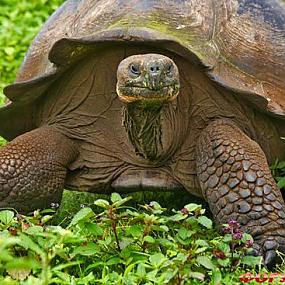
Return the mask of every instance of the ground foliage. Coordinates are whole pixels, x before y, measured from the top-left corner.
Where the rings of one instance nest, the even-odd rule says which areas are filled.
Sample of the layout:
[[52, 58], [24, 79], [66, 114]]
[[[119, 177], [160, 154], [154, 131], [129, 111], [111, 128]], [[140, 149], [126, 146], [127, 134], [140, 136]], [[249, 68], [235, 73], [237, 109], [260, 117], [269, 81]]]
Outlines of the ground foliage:
[[251, 236], [241, 231], [239, 224], [235, 221], [231, 221], [221, 229], [221, 236], [213, 227], [213, 222], [205, 215], [205, 211], [200, 205], [192, 203], [185, 205], [181, 210], [173, 210], [170, 214], [158, 203], [153, 201], [136, 209], [127, 204], [131, 197], [122, 198], [118, 193], [112, 193], [109, 201], [104, 199], [97, 199], [93, 203], [97, 208], [96, 212], [90, 207], [84, 206], [73, 216], [66, 226], [51, 224], [53, 210], [35, 211], [31, 216], [24, 216], [10, 210], [4, 210], [0, 212], [0, 268], [2, 275], [0, 279], [1, 284], [124, 284], [142, 284], [146, 285], [157, 284], [239, 284], [239, 276], [237, 272], [241, 273], [243, 269], [252, 270], [261, 266], [261, 258], [249, 255], [253, 241]]
[[[158, 202], [151, 202], [134, 207], [130, 204], [129, 197], [121, 197], [117, 194], [112, 194], [111, 201], [107, 198], [94, 199], [92, 195], [87, 195], [80, 199], [66, 190], [60, 209], [55, 213], [56, 204], [50, 205], [55, 209], [47, 209], [43, 211], [36, 211], [28, 216], [24, 216], [11, 209], [0, 210], [0, 284], [143, 284], [240, 284], [239, 277], [243, 272], [261, 273], [266, 271], [260, 264], [260, 260], [247, 254], [251, 247], [252, 239], [248, 234], [242, 232], [235, 221], [229, 221], [220, 235], [220, 229], [214, 228], [211, 220], [205, 215], [204, 210], [199, 204], [190, 203], [178, 210], [162, 208]], [[0, 0], [0, 103], [4, 103], [2, 88], [13, 81], [28, 46], [47, 17], [61, 4], [64, 0]], [[271, 167], [280, 188], [285, 188], [285, 162], [277, 162]], [[284, 265], [275, 271], [284, 272]], [[68, 208], [74, 204], [78, 206], [72, 209]], [[5, 144], [5, 140], [1, 139], [0, 145]], [[255, 281], [246, 284], [261, 284]]]

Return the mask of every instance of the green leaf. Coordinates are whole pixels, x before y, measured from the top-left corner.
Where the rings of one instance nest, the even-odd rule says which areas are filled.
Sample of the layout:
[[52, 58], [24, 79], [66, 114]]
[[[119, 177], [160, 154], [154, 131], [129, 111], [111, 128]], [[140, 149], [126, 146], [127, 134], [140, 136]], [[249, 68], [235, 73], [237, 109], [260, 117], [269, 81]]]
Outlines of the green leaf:
[[150, 264], [156, 268], [160, 267], [167, 259], [162, 253], [158, 253], [151, 255], [149, 258]]
[[0, 221], [5, 225], [7, 225], [11, 223], [14, 217], [14, 212], [13, 212], [9, 210], [2, 210], [4, 211], [0, 211]]
[[244, 256], [241, 260], [241, 264], [243, 264], [253, 267], [260, 265], [262, 261], [262, 257], [260, 256], [253, 256], [247, 255], [249, 256]]
[[226, 234], [223, 238], [223, 242], [226, 243], [230, 242], [234, 239], [232, 239], [232, 235], [230, 234]]
[[13, 237], [9, 236], [7, 232], [2, 232], [0, 238], [0, 253], [1, 255], [1, 250], [2, 250], [6, 247], [7, 247], [17, 244], [21, 241], [19, 237]]
[[277, 164], [276, 168], [283, 170], [284, 169], [285, 171], [285, 161], [281, 161]]
[[155, 239], [153, 237], [149, 236], [145, 236], [143, 240], [145, 242], [154, 244], [155, 243]]
[[222, 266], [222, 267], [226, 267], [230, 266], [231, 262], [232, 261], [228, 258], [224, 259], [217, 259], [218, 264]]
[[161, 245], [167, 248], [172, 249], [176, 249], [178, 246], [176, 242], [169, 239], [164, 238], [164, 239], [162, 238], [160, 239], [156, 239], [156, 242]]
[[103, 199], [96, 199], [98, 200], [94, 201], [94, 204], [97, 206], [107, 209], [110, 205], [108, 201]]
[[97, 255], [95, 254], [100, 255], [100, 247], [94, 243], [92, 242], [90, 242], [83, 246], [79, 246], [74, 249], [71, 255], [71, 258], [76, 257], [74, 256], [78, 255], [88, 256]]
[[184, 208], [185, 208], [190, 212], [194, 212], [196, 210], [201, 208], [201, 205], [193, 204], [195, 203], [191, 203], [184, 206]]
[[85, 228], [88, 232], [89, 233], [95, 236], [101, 236], [105, 233], [104, 232], [103, 228], [98, 225], [99, 224], [93, 223], [85, 223], [84, 226]]
[[198, 272], [192, 272], [190, 271], [188, 275], [190, 278], [194, 278], [200, 280], [200, 281], [204, 281], [205, 277], [205, 274]]
[[131, 244], [135, 241], [134, 240], [133, 238], [123, 237], [121, 241], [119, 243], [121, 250], [125, 249], [126, 248]]
[[[6, 262], [13, 260], [15, 258], [11, 253], [10, 249], [8, 250], [9, 249], [5, 249], [1, 248], [4, 246], [1, 246], [0, 257], [0, 261], [3, 262], [3, 261]], [[1, 244], [1, 240], [0, 242]]]
[[151, 210], [152, 213], [157, 214], [162, 214], [166, 209], [161, 207], [161, 206], [158, 202], [154, 201], [151, 201], [145, 208], [149, 210]]
[[144, 278], [146, 274], [145, 264], [141, 263], [139, 263], [137, 267], [137, 274], [140, 278]]
[[25, 233], [33, 236], [35, 235], [42, 234], [44, 230], [43, 231], [43, 227], [39, 226], [31, 226], [24, 231]]
[[53, 269], [54, 276], [55, 275], [59, 277], [59, 279], [55, 278], [53, 278], [53, 284], [62, 284], [62, 281], [64, 281], [68, 284], [72, 285], [76, 285], [72, 282], [70, 275], [67, 273], [66, 273], [56, 270]]
[[54, 266], [52, 270], [55, 271], [60, 271], [69, 267], [76, 266], [80, 266], [78, 265], [82, 264], [82, 261], [72, 261], [74, 262], [63, 263], [56, 266]]
[[191, 227], [196, 228], [197, 228], [198, 224], [197, 218], [194, 216], [188, 216], [188, 217], [185, 221], [186, 223], [191, 225]]
[[[81, 279], [81, 282], [83, 283], [79, 283], [83, 285], [84, 283], [84, 285], [87, 284], [94, 284], [94, 279], [95, 281], [94, 277], [93, 272], [91, 272], [86, 276]], [[76, 283], [72, 284], [70, 285], [76, 285]]]
[[213, 269], [211, 281], [211, 285], [218, 285], [222, 283], [220, 283], [222, 278], [221, 273], [219, 269], [215, 269], [214, 271]]
[[216, 268], [209, 257], [205, 256], [198, 256], [197, 258], [197, 262], [201, 265], [208, 269], [213, 270]]
[[249, 234], [247, 233], [243, 233], [243, 236], [241, 241], [244, 243], [246, 243], [248, 241], [253, 241], [253, 237]]
[[6, 262], [5, 268], [8, 269], [33, 269], [40, 268], [41, 266], [37, 260], [33, 258], [23, 257], [17, 257], [7, 263]]
[[51, 215], [46, 215], [42, 217], [41, 222], [44, 224], [51, 220], [52, 220], [53, 216]]
[[10, 56], [14, 54], [15, 50], [13, 47], [6, 47], [5, 49], [4, 47], [4, 52], [8, 55]]
[[[165, 284], [171, 281], [172, 278], [173, 280], [173, 277], [177, 274], [178, 270], [178, 268], [173, 269], [175, 270], [171, 269], [167, 269], [166, 271], [163, 271], [159, 279], [164, 284]], [[161, 284], [160, 282], [159, 284]]]
[[45, 251], [36, 243], [28, 236], [22, 233], [19, 233], [20, 240], [19, 245], [23, 246], [23, 247], [31, 250], [35, 252], [40, 255], [43, 259], [46, 254]]
[[281, 177], [283, 178], [278, 178], [278, 183], [277, 184], [280, 189], [283, 188], [285, 188], [285, 177]]
[[133, 236], [131, 237], [137, 238], [141, 237], [143, 234], [143, 227], [140, 225], [133, 225], [126, 228], [126, 236]]
[[208, 229], [212, 229], [212, 220], [211, 220], [205, 216], [199, 216], [198, 219], [198, 223], [199, 223]]
[[168, 219], [171, 221], [178, 221], [186, 219], [187, 216], [182, 214], [183, 213], [178, 213], [174, 215], [169, 217]]
[[195, 249], [195, 254], [198, 254], [204, 252], [209, 248], [207, 247], [199, 247], [196, 251]]
[[113, 257], [109, 259], [106, 263], [106, 265], [110, 265], [108, 266], [114, 265], [121, 264], [123, 261], [118, 257]]
[[133, 198], [130, 196], [127, 197], [113, 203], [114, 208], [115, 207], [119, 207], [127, 202]]
[[[155, 269], [147, 273], [147, 279], [149, 279], [151, 281], [157, 281], [156, 278], [157, 280], [158, 269]], [[152, 284], [154, 283], [149, 283]]]
[[167, 232], [169, 231], [169, 227], [165, 226], [166, 225], [161, 225], [160, 228], [162, 231]]
[[230, 245], [226, 243], [222, 242], [221, 242], [218, 244], [218, 248], [224, 252], [226, 254], [228, 253], [229, 255], [231, 248], [230, 250]]
[[92, 209], [88, 207], [84, 207], [86, 208], [83, 208], [77, 213], [76, 214], [71, 221], [68, 227], [68, 228], [77, 224], [81, 221], [86, 220], [87, 220], [93, 216], [94, 216], [94, 213]]
[[195, 241], [195, 244], [198, 246], [204, 247], [208, 247], [209, 245], [207, 241], [206, 240], [198, 239]]
[[193, 233], [191, 233], [193, 232], [183, 227], [178, 230], [178, 234], [181, 239], [186, 240], [186, 239], [191, 237]]
[[189, 254], [187, 254], [180, 252], [180, 254], [179, 252], [175, 258], [175, 260], [180, 261], [182, 263], [188, 262], [187, 261], [189, 257]]
[[112, 203], [118, 202], [122, 200], [122, 196], [121, 198], [120, 194], [114, 192], [114, 193], [111, 194], [111, 199]]

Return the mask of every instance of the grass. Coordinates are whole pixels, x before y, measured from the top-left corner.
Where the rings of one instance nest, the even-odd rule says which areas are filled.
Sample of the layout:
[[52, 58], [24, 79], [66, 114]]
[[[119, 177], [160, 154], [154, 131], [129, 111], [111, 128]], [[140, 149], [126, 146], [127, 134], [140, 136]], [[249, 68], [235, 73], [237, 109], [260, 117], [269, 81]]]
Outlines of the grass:
[[[244, 272], [266, 273], [265, 269], [260, 266], [259, 259], [245, 255], [250, 249], [250, 236], [240, 231], [238, 225], [224, 225], [228, 229], [226, 234], [220, 234], [201, 205], [192, 203], [183, 204], [167, 208], [167, 201], [178, 200], [176, 196], [157, 200], [157, 197], [148, 195], [136, 196], [132, 204], [129, 197], [113, 194], [111, 197], [65, 192], [62, 203], [57, 211], [50, 209], [35, 212], [28, 216], [24, 216], [11, 209], [0, 211], [0, 284], [125, 284], [240, 284], [239, 276]], [[14, 81], [17, 71], [29, 45], [45, 20], [63, 1], [59, 0], [1, 0], [0, 8], [0, 105], [5, 101], [2, 92], [4, 86]], [[280, 187], [285, 187], [285, 162], [278, 162], [271, 167]], [[284, 273], [285, 267], [284, 262], [276, 271]], [[239, 238], [233, 236], [233, 229], [241, 234]], [[257, 280], [246, 284], [260, 284]], [[6, 144], [4, 140], [0, 140], [0, 145]], [[279, 284], [277, 280], [270, 284]], [[165, 209], [160, 205], [166, 205]]]

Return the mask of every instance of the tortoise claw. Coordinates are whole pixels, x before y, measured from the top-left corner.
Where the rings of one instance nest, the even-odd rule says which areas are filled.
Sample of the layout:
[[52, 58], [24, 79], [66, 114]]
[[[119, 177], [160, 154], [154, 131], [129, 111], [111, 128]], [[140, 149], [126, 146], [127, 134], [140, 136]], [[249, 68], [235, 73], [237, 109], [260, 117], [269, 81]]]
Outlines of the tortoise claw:
[[277, 261], [277, 256], [276, 251], [279, 247], [279, 244], [274, 240], [266, 240], [263, 245], [263, 249], [264, 255], [263, 253], [264, 259], [264, 263], [266, 267], [270, 269], [276, 265]]
[[273, 240], [266, 240], [263, 245], [263, 249], [267, 251], [272, 250], [274, 250], [278, 249], [279, 245], [278, 245], [277, 241]]
[[263, 256], [263, 263], [269, 270], [273, 269], [276, 265], [276, 264], [280, 262], [280, 259], [277, 254], [277, 250], [278, 250], [285, 253], [285, 250], [283, 237], [279, 237], [275, 236], [276, 237], [269, 237], [268, 236], [266, 240], [255, 242], [253, 246], [253, 251], [251, 254], [255, 256]]
[[262, 255], [262, 251], [260, 245], [258, 243], [254, 243], [252, 248], [252, 252], [249, 254], [255, 256], [260, 256]]
[[264, 262], [265, 266], [269, 269], [271, 269], [276, 265], [277, 261], [277, 257], [276, 250], [269, 250], [265, 252], [264, 258]]

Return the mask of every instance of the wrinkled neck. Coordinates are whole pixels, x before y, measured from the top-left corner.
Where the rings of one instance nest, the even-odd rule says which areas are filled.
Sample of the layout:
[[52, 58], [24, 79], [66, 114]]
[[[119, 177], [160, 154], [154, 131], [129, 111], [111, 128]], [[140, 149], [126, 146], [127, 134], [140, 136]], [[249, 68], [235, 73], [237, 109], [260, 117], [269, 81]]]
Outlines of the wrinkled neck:
[[163, 103], [149, 104], [131, 103], [124, 106], [123, 111], [123, 124], [128, 135], [130, 141], [134, 147], [136, 153], [144, 158], [152, 161], [157, 158], [162, 149], [161, 134], [162, 136], [161, 125], [161, 111], [163, 107]]

